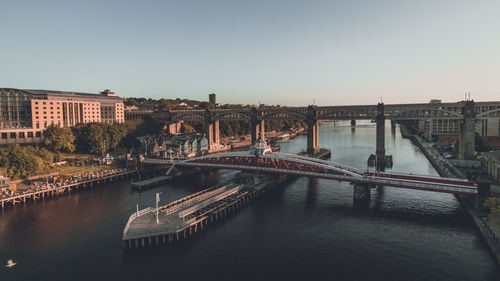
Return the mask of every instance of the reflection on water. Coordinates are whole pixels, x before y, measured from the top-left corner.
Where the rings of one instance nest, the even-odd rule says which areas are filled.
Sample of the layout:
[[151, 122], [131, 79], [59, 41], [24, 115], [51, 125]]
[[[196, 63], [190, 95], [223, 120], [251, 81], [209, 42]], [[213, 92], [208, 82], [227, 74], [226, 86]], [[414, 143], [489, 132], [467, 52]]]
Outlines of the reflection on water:
[[[370, 208], [355, 212], [352, 207], [352, 188], [351, 184], [319, 179], [300, 178], [275, 188], [234, 216], [211, 228], [194, 239], [177, 247], [129, 252], [121, 250], [121, 236], [124, 225], [138, 203], [141, 208], [154, 205], [154, 192], [161, 192], [162, 203], [169, 202], [230, 178], [235, 174], [234, 170], [202, 173], [140, 193], [132, 192], [128, 182], [110, 184], [92, 190], [5, 211], [0, 216], [0, 263], [12, 258], [19, 264], [10, 269], [0, 268], [0, 280], [134, 280], [157, 279], [202, 280], [313, 280], [317, 279], [340, 280], [500, 280], [500, 274], [483, 242], [464, 211], [452, 195], [387, 187], [372, 189]], [[349, 122], [325, 123], [320, 127], [320, 147], [331, 148], [333, 161], [364, 169], [369, 155], [375, 152], [375, 134], [374, 123], [358, 121], [358, 125], [352, 129]], [[435, 175], [435, 171], [418, 149], [386, 123], [386, 152], [393, 155], [395, 171]], [[306, 136], [299, 136], [281, 144], [283, 152], [296, 153], [306, 147]]]

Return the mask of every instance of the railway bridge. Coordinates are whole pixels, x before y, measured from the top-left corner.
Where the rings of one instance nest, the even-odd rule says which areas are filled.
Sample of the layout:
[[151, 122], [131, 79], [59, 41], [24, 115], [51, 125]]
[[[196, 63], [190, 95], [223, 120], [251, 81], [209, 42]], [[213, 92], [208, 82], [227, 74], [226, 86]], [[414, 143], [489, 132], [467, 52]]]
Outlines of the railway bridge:
[[151, 113], [153, 118], [166, 124], [170, 133], [179, 133], [181, 121], [199, 121], [204, 122], [210, 149], [219, 143], [219, 121], [247, 121], [251, 126], [252, 144], [256, 141], [259, 135], [264, 135], [265, 127], [265, 121], [272, 120], [285, 120], [304, 121], [307, 125], [307, 152], [312, 155], [319, 151], [319, 121], [346, 120], [372, 120], [376, 122], [376, 155], [379, 163], [383, 164], [385, 157], [384, 127], [386, 118], [392, 121], [420, 121], [429, 122], [437, 119], [444, 120], [450, 124], [457, 127], [459, 138], [459, 159], [470, 159], [474, 154], [475, 139], [474, 141], [475, 121], [483, 118], [493, 116], [500, 116], [500, 102], [475, 102], [471, 100], [465, 100], [460, 102], [450, 103], [389, 104], [340, 106], [323, 106], [291, 107], [271, 106], [249, 107], [232, 109], [180, 110], [173, 110]]

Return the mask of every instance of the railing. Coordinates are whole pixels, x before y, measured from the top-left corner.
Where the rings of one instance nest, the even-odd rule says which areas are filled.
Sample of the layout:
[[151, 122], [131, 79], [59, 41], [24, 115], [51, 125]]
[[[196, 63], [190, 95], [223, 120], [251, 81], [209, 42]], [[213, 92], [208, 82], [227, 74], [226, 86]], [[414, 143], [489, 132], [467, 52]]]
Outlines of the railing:
[[[163, 215], [169, 215], [181, 209], [185, 206], [189, 204], [191, 204], [202, 201], [209, 197], [213, 195], [221, 192], [225, 190], [227, 186], [224, 186], [217, 189], [207, 192], [203, 194], [179, 203], [169, 208], [162, 211]], [[158, 208], [161, 209], [161, 208], [162, 207]]]
[[130, 227], [130, 225], [134, 219], [141, 216], [145, 214], [153, 211], [153, 208], [149, 207], [146, 208], [141, 210], [137, 212], [132, 213], [128, 220], [125, 228], [123, 232], [124, 237], [126, 233]]
[[214, 197], [210, 198], [209, 198], [203, 202], [195, 206], [189, 208], [180, 212], [179, 213], [179, 218], [182, 218], [189, 215], [190, 214], [199, 210], [202, 208], [229, 196], [237, 192], [241, 189], [241, 185], [237, 187], [222, 193]]

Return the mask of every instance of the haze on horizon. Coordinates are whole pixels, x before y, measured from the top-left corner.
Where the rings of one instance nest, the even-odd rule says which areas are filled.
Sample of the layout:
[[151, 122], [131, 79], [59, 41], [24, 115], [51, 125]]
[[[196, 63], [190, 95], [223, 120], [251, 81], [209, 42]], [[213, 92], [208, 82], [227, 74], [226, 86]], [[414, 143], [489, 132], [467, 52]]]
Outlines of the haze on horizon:
[[0, 87], [64, 90], [95, 93], [108, 87], [123, 97], [182, 98], [206, 100], [209, 93], [215, 92], [220, 103], [303, 105], [315, 103], [321, 105], [374, 104], [382, 98], [387, 103], [427, 102], [433, 98], [452, 102], [463, 100], [465, 91], [476, 101], [499, 100], [500, 88], [500, 1], [492, 1], [230, 1], [1, 1]]

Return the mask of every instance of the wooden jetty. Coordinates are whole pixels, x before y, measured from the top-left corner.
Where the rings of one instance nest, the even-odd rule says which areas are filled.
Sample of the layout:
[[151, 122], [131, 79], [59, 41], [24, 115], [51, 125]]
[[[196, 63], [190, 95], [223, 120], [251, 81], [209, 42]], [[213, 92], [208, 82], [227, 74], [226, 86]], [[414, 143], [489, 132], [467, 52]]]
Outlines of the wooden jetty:
[[133, 188], [140, 190], [151, 187], [151, 186], [156, 185], [161, 183], [166, 182], [172, 179], [174, 177], [170, 176], [160, 176], [140, 181], [134, 182], [131, 184]]
[[231, 184], [209, 188], [165, 205], [157, 209], [147, 208], [134, 213], [129, 218], [123, 232], [123, 246], [126, 248], [140, 248], [170, 244], [174, 244], [187, 239], [195, 233], [201, 231], [210, 224], [223, 218], [235, 212], [255, 197], [263, 193], [264, 189], [270, 184], [266, 183], [250, 186], [242, 184], [231, 183]]

